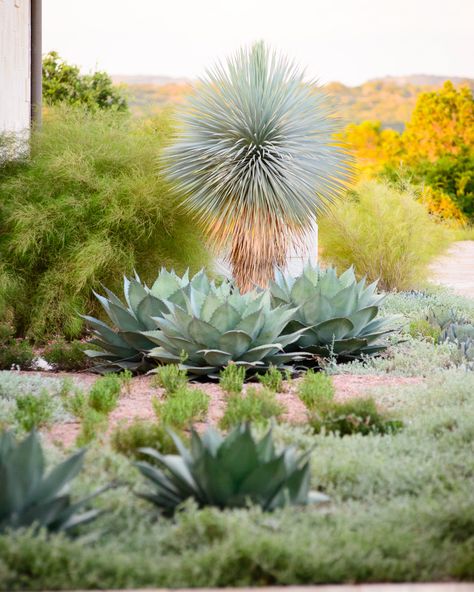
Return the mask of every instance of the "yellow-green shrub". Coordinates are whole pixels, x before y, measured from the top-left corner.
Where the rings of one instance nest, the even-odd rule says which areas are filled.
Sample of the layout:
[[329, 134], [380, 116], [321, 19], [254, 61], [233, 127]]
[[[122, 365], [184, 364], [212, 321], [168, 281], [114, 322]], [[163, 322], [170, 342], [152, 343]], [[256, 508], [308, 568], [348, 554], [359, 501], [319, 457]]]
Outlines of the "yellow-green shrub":
[[30, 158], [0, 165], [0, 316], [10, 315], [17, 336], [26, 335], [38, 341], [57, 335], [72, 338], [81, 334], [82, 322], [77, 313], [98, 314], [98, 304], [92, 292], [103, 284], [115, 291], [121, 289], [122, 277], [136, 269], [143, 281], [152, 282], [161, 266], [173, 267], [181, 273], [190, 266], [194, 271], [207, 264], [208, 256], [203, 237], [192, 218], [180, 209], [181, 197], [161, 174], [159, 155], [170, 134], [171, 126], [169, 117], [161, 115], [146, 124], [116, 112], [93, 112], [63, 107], [49, 109], [42, 128], [32, 134]]
[[379, 287], [388, 290], [399, 290], [408, 289], [420, 284], [426, 278], [429, 262], [449, 244], [450, 235], [448, 230], [433, 220], [422, 204], [416, 201], [416, 195], [409, 190], [400, 191], [386, 184], [371, 181], [358, 185], [355, 190], [348, 193], [345, 199], [334, 205], [328, 213], [318, 219], [321, 254], [323, 260], [336, 266], [342, 270], [353, 265], [358, 276], [366, 276], [370, 282], [379, 279]]

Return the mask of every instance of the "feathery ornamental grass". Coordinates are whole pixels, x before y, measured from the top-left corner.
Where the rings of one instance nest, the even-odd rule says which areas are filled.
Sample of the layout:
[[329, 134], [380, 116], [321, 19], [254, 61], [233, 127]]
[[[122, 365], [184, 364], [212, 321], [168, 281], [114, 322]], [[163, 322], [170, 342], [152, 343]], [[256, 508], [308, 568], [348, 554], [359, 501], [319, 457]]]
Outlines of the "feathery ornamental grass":
[[272, 276], [275, 265], [284, 265], [289, 241], [300, 237], [308, 231], [316, 213], [321, 210], [337, 196], [347, 176], [346, 160], [342, 151], [331, 137], [338, 126], [325, 95], [303, 79], [303, 72], [292, 62], [272, 52], [261, 42], [248, 49], [242, 49], [225, 64], [216, 64], [200, 82], [180, 114], [177, 138], [166, 154], [169, 174], [187, 194], [185, 205], [207, 232], [216, 248], [221, 249], [232, 239], [229, 257], [237, 283], [244, 291], [255, 284], [265, 285]]
[[0, 317], [10, 314], [17, 335], [27, 335], [37, 340], [56, 335], [74, 337], [81, 333], [82, 322], [77, 313], [93, 313], [98, 309], [92, 291], [104, 284], [114, 290], [120, 286], [123, 274], [137, 269], [144, 281], [150, 281], [162, 265], [182, 271], [188, 267], [196, 269], [206, 264], [208, 260], [202, 236], [189, 216], [178, 209], [182, 198], [162, 176], [158, 158], [169, 131], [169, 121], [162, 115], [145, 125], [117, 112], [90, 113], [80, 109], [57, 108], [49, 110], [42, 129], [33, 134], [30, 157], [0, 168]]

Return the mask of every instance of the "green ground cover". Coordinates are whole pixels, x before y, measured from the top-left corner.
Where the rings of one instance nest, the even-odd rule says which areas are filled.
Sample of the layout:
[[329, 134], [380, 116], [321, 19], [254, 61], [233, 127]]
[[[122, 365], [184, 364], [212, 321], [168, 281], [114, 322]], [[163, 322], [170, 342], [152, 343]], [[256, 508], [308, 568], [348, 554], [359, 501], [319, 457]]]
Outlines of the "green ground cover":
[[[210, 586], [314, 583], [358, 581], [420, 581], [474, 578], [474, 375], [452, 370], [421, 385], [384, 393], [405, 422], [404, 430], [388, 436], [373, 435], [361, 436], [314, 435], [309, 429], [280, 425], [273, 430], [279, 444], [293, 444], [303, 451], [312, 448], [312, 486], [329, 495], [332, 501], [324, 507], [279, 510], [266, 515], [255, 508], [237, 511], [199, 510], [190, 503], [172, 520], [159, 517], [152, 507], [132, 495], [144, 485], [131, 461], [107, 448], [92, 446], [86, 457], [85, 471], [78, 477], [75, 490], [78, 496], [115, 479], [120, 485], [97, 499], [95, 506], [107, 511], [90, 527], [84, 529], [85, 539], [70, 539], [57, 535], [35, 535], [30, 529], [0, 536], [0, 580], [3, 589], [119, 588], [149, 586]], [[56, 449], [49, 449], [49, 460], [56, 461], [64, 455]]]
[[[0, 535], [0, 581], [2, 590], [26, 589], [117, 588], [152, 586], [227, 586], [345, 582], [467, 580], [474, 578], [474, 374], [455, 361], [452, 346], [408, 334], [410, 321], [424, 318], [432, 307], [456, 311], [468, 320], [473, 318], [473, 303], [444, 291], [434, 290], [424, 293], [390, 294], [384, 305], [384, 314], [402, 313], [404, 323], [403, 340], [380, 358], [328, 367], [328, 371], [426, 376], [422, 383], [376, 390], [375, 401], [403, 423], [403, 428], [383, 434], [372, 433], [341, 436], [327, 431], [316, 434], [311, 426], [295, 427], [281, 422], [272, 428], [278, 446], [294, 445], [298, 451], [311, 451], [311, 487], [329, 496], [329, 504], [288, 508], [265, 514], [255, 506], [245, 510], [200, 509], [189, 500], [172, 519], [161, 517], [153, 506], [133, 495], [146, 485], [132, 462], [138, 447], [152, 443], [166, 452], [174, 452], [157, 422], [141, 429], [136, 423], [128, 436], [124, 431], [107, 445], [92, 440], [85, 458], [84, 470], [75, 480], [72, 492], [78, 499], [108, 482], [117, 486], [94, 500], [94, 507], [105, 511], [93, 524], [83, 527], [76, 538], [25, 529]], [[3, 372], [0, 376], [1, 420], [14, 422], [15, 398], [29, 392], [49, 392], [55, 406], [55, 421], [65, 418], [64, 392], [69, 387], [56, 380]], [[316, 387], [315, 397], [330, 400], [332, 393], [323, 380], [308, 380], [300, 392]], [[67, 456], [61, 449], [46, 445], [48, 464], [56, 464]], [[254, 428], [262, 435], [264, 427]]]

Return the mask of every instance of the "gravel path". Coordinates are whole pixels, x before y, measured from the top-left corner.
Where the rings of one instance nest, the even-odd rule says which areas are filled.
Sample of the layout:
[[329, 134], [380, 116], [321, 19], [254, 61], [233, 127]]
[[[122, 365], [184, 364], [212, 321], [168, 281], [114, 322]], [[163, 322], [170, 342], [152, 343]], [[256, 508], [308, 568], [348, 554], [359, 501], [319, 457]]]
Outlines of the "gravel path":
[[445, 255], [437, 259], [431, 266], [431, 279], [436, 283], [450, 288], [456, 293], [463, 296], [474, 298], [474, 241], [460, 241], [453, 244]]

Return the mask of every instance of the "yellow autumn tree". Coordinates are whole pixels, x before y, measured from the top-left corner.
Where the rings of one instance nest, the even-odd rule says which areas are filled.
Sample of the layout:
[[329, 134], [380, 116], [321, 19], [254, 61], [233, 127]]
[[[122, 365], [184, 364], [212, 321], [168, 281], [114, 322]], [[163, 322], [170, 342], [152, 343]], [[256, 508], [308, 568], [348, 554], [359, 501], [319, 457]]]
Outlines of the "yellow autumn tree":
[[402, 152], [401, 135], [392, 129], [383, 129], [380, 121], [365, 121], [359, 124], [349, 124], [344, 130], [340, 136], [342, 143], [348, 147], [355, 157], [357, 171], [360, 178], [370, 178], [377, 174], [387, 164], [395, 164], [400, 160]]
[[447, 80], [441, 90], [421, 93], [411, 118], [402, 136], [404, 151], [404, 160], [409, 163], [425, 160], [433, 162], [439, 158], [448, 155], [457, 155], [474, 149], [474, 100], [471, 90], [467, 87], [456, 88], [451, 82]]

